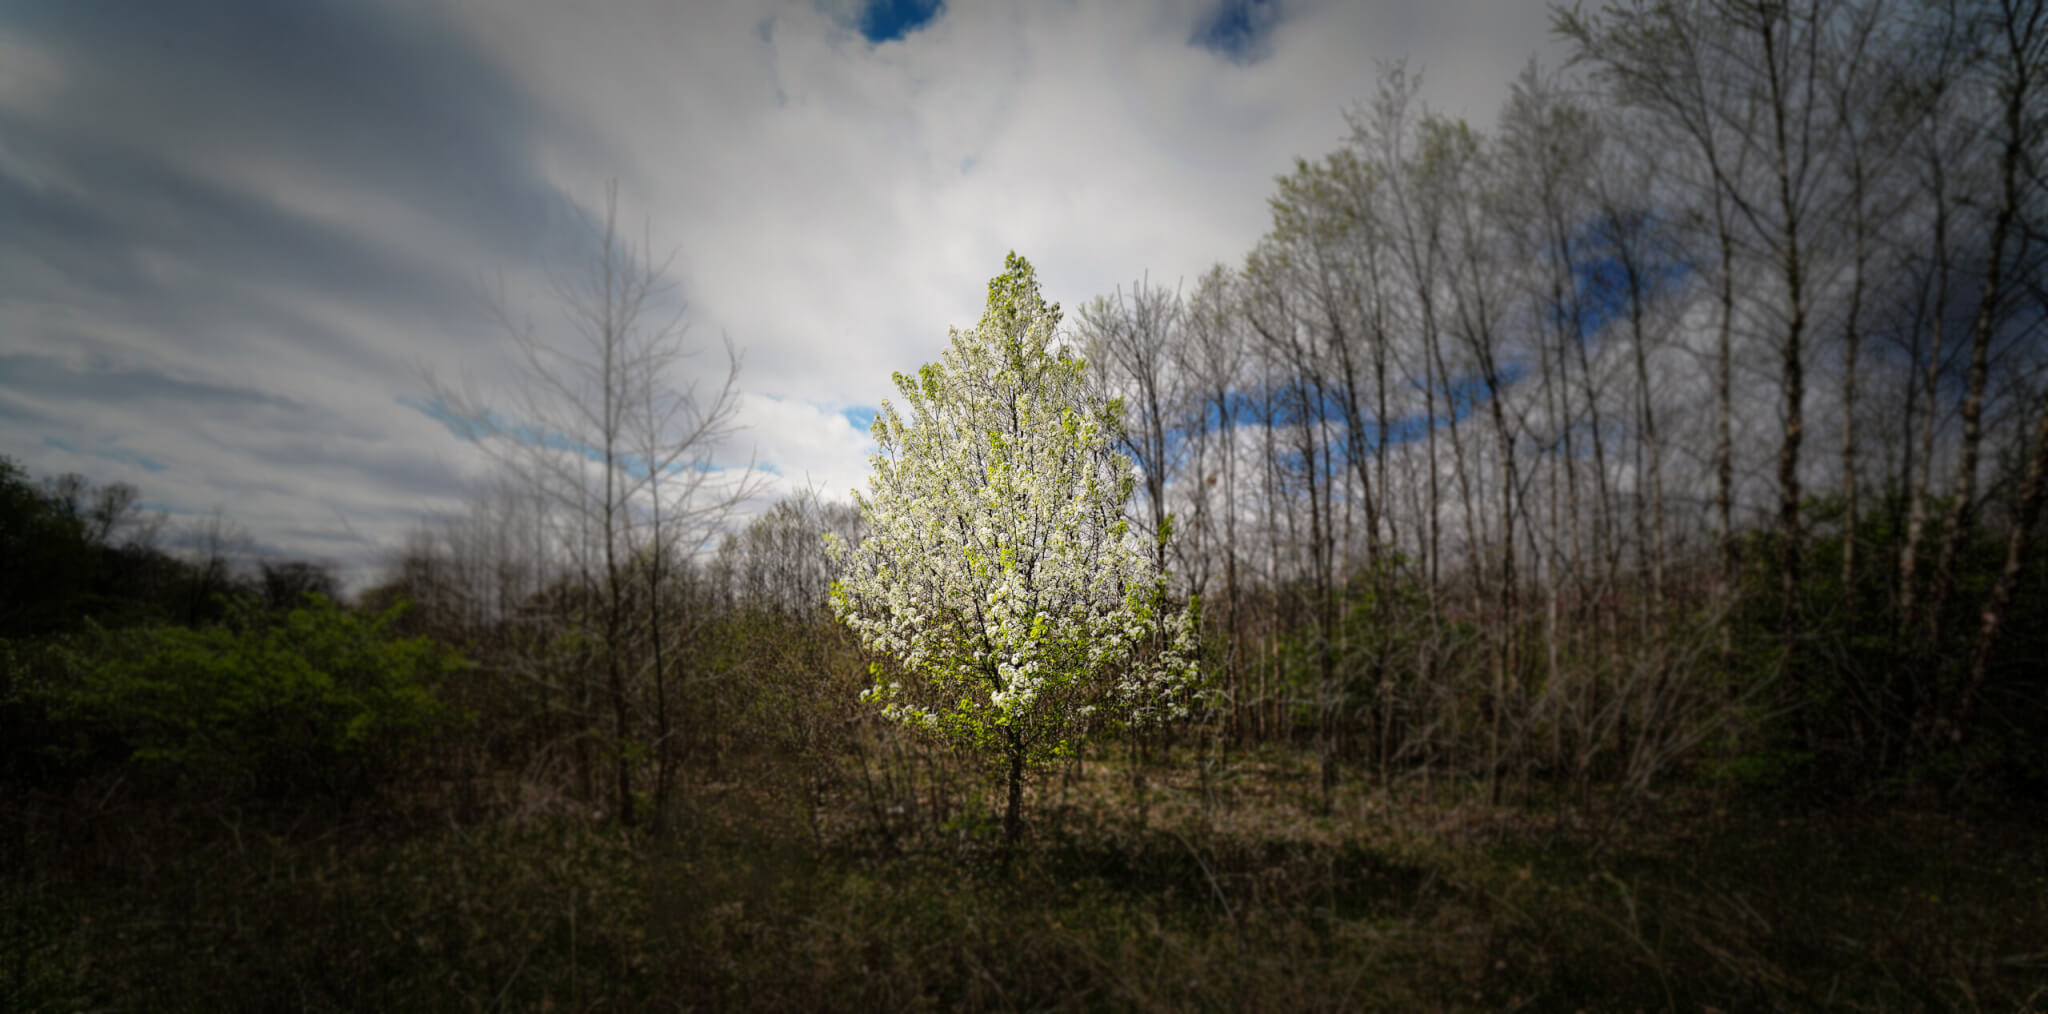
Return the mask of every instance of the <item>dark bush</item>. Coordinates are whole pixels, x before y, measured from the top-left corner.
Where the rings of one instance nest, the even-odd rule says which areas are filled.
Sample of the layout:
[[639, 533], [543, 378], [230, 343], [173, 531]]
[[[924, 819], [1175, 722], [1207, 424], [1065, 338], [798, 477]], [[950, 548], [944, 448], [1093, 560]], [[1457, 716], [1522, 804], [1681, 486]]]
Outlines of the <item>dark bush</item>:
[[225, 626], [197, 630], [170, 626], [89, 632], [57, 649], [57, 674], [32, 683], [27, 692], [40, 700], [53, 734], [46, 748], [73, 772], [87, 773], [106, 765], [124, 765], [130, 776], [217, 793], [278, 798], [304, 793], [351, 800], [389, 784], [451, 720], [432, 687], [465, 664], [458, 655], [423, 638], [396, 638], [386, 632], [400, 608], [369, 616], [340, 609], [321, 597], [309, 597], [305, 606], [278, 615], [241, 611]]

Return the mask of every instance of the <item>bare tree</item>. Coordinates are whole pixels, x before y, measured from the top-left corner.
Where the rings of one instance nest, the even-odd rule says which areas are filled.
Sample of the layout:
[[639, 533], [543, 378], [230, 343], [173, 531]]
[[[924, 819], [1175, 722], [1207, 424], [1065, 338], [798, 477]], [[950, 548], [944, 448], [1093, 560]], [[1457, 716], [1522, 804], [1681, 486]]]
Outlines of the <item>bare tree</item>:
[[1099, 297], [1081, 309], [1079, 331], [1096, 380], [1112, 396], [1122, 400], [1125, 426], [1118, 442], [1140, 468], [1157, 564], [1163, 571], [1167, 566], [1168, 484], [1178, 476], [1188, 448], [1180, 423], [1187, 401], [1185, 374], [1178, 368], [1175, 351], [1183, 343], [1182, 305], [1178, 292], [1151, 285], [1148, 279], [1134, 282], [1127, 296], [1120, 287], [1111, 297]]
[[218, 616], [217, 597], [233, 591], [236, 585], [237, 571], [249, 558], [253, 542], [246, 529], [229, 519], [222, 508], [217, 507], [190, 524], [183, 534], [188, 558], [192, 565], [190, 586], [187, 594], [185, 623], [194, 625]]
[[677, 575], [687, 575], [697, 553], [761, 484], [751, 464], [738, 480], [723, 475], [713, 456], [736, 432], [738, 356], [728, 341], [724, 347], [729, 368], [716, 392], [702, 393], [694, 382], [680, 390], [665, 387], [657, 378], [681, 365], [686, 354], [678, 342], [659, 339], [646, 350], [642, 374], [628, 409], [628, 428], [635, 458], [630, 468], [644, 483], [644, 494], [634, 498], [630, 542], [642, 569], [645, 636], [644, 676], [652, 692], [653, 727], [651, 744], [655, 765], [652, 801], [657, 822], [666, 817], [677, 764], [688, 745], [675, 743], [672, 695], [677, 684], [674, 671], [679, 639], [701, 625], [702, 618], [688, 615], [689, 596], [673, 594], [672, 584]]
[[[1260, 340], [1260, 352], [1272, 366], [1274, 378], [1261, 395], [1273, 404], [1273, 424], [1285, 434], [1284, 464], [1276, 460], [1276, 472], [1288, 486], [1301, 492], [1308, 511], [1306, 536], [1288, 539], [1290, 548], [1306, 549], [1307, 559], [1302, 589], [1311, 622], [1315, 669], [1313, 689], [1322, 808], [1329, 809], [1337, 775], [1336, 712], [1338, 689], [1339, 628], [1337, 594], [1337, 531], [1334, 517], [1336, 469], [1332, 467], [1332, 443], [1328, 416], [1330, 404], [1305, 299], [1295, 274], [1301, 267], [1289, 242], [1305, 224], [1294, 217], [1310, 210], [1284, 199], [1273, 202], [1277, 228], [1252, 253], [1245, 268], [1246, 298], [1243, 310], [1246, 322]], [[1288, 498], [1290, 523], [1295, 516]]]
[[1957, 112], [1965, 42], [1955, 6], [1938, 7], [1919, 27], [1927, 44], [1907, 86], [1917, 93], [1921, 114], [1910, 132], [1912, 156], [1918, 168], [1919, 198], [1927, 207], [1931, 259], [1923, 256], [1926, 308], [1927, 350], [1922, 367], [1920, 327], [1913, 327], [1913, 363], [1920, 368], [1920, 383], [1915, 387], [1922, 413], [1918, 434], [1909, 432], [1908, 449], [1917, 448], [1917, 462], [1910, 457], [1903, 468], [1908, 484], [1906, 531], [1898, 556], [1899, 636], [1914, 637], [1920, 613], [1921, 560], [1935, 469], [1936, 441], [1941, 421], [1940, 379], [1947, 365], [1944, 357], [1950, 312], [1956, 211], [1960, 198], [1955, 164], [1967, 164], [1968, 143], [1957, 125], [1965, 121]]
[[[634, 584], [658, 591], [668, 558], [688, 532], [700, 534], [730, 512], [759, 482], [753, 468], [719, 469], [711, 457], [735, 430], [739, 358], [728, 343], [724, 375], [715, 390], [673, 385], [670, 376], [687, 355], [681, 305], [674, 299], [666, 260], [654, 262], [648, 242], [633, 243], [618, 230], [616, 183], [608, 185], [594, 255], [577, 276], [553, 281], [564, 327], [562, 339], [552, 340], [500, 297], [494, 306], [520, 357], [527, 383], [515, 393], [509, 421], [480, 396], [433, 383], [434, 393], [457, 417], [468, 421], [476, 441], [546, 500], [550, 515], [563, 523], [559, 538], [574, 594], [558, 596], [564, 621], [592, 644], [602, 687], [582, 679], [572, 682], [572, 710], [589, 716], [601, 700], [610, 730], [587, 729], [578, 739], [579, 767], [588, 773], [598, 745], [609, 755], [617, 817], [630, 824], [639, 809], [633, 787], [635, 744], [640, 741], [635, 699], [642, 681], [636, 646], [665, 643], [660, 631], [648, 642], [645, 627], [660, 624], [660, 595], [647, 594], [645, 616], [635, 607]], [[668, 662], [661, 648], [648, 673], [657, 694], [657, 737], [666, 737]]]
[[1962, 433], [1949, 510], [1943, 519], [1943, 536], [1931, 586], [1928, 616], [1931, 629], [1938, 631], [1942, 607], [1953, 585], [1956, 557], [1974, 516], [1991, 343], [2002, 317], [2008, 249], [2025, 190], [2034, 184], [2024, 163], [2030, 142], [2039, 137], [2039, 90], [2048, 68], [2048, 4], [2040, 0], [1995, 0], [1974, 28], [1983, 35], [1998, 117], [1997, 126], [1987, 131], [1999, 149], [1995, 200], [1971, 335], [1971, 349], [1967, 386], [1961, 409]]
[[[1182, 346], [1182, 368], [1197, 396], [1195, 428], [1202, 438], [1200, 446], [1214, 462], [1213, 471], [1206, 464], [1199, 469], [1197, 529], [1205, 546], [1214, 546], [1215, 515], [1221, 515], [1224, 580], [1224, 649], [1225, 683], [1231, 701], [1239, 705], [1251, 700], [1239, 646], [1243, 633], [1241, 622], [1243, 590], [1240, 579], [1238, 458], [1239, 402], [1245, 364], [1245, 346], [1237, 332], [1237, 279], [1219, 264], [1202, 277], [1186, 309], [1188, 339]], [[1241, 735], [1247, 731], [1240, 706], [1230, 711]]]

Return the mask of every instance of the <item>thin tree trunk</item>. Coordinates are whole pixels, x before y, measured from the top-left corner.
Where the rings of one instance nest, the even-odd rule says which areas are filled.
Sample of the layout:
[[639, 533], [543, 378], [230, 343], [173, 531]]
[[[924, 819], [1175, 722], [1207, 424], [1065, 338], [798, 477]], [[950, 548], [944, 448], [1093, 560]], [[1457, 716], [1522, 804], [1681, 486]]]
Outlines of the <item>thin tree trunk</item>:
[[1913, 479], [1905, 538], [1901, 548], [1899, 568], [1900, 628], [1902, 635], [1917, 626], [1919, 603], [1917, 598], [1919, 554], [1924, 540], [1934, 465], [1934, 445], [1939, 414], [1938, 386], [1946, 327], [1949, 274], [1947, 230], [1947, 207], [1940, 156], [1936, 151], [1932, 168], [1936, 177], [1934, 220], [1935, 288], [1929, 355], [1923, 377], [1925, 416], [1920, 437], [1919, 472]]
[[1004, 821], [1006, 846], [1014, 850], [1021, 840], [1023, 824], [1022, 815], [1022, 792], [1024, 773], [1025, 751], [1021, 736], [1014, 726], [1006, 727], [1009, 743], [1008, 793]]
[[1982, 415], [1988, 376], [1989, 349], [1996, 323], [2007, 241], [2018, 205], [2019, 165], [2027, 135], [2022, 120], [2027, 92], [2027, 67], [2022, 56], [2018, 80], [2011, 84], [2004, 111], [2005, 142], [2000, 163], [2000, 197], [1984, 265], [1983, 280], [1972, 330], [1972, 347], [1967, 390], [1962, 406], [1962, 438], [1951, 506], [1943, 522], [1943, 536], [1929, 598], [1930, 642], [1937, 639], [1942, 610], [1952, 586], [1956, 560], [1973, 518], [1976, 476], [1982, 436]]
[[1800, 206], [1794, 195], [1788, 127], [1791, 111], [1777, 61], [1776, 10], [1763, 12], [1760, 25], [1774, 136], [1774, 165], [1782, 223], [1780, 267], [1786, 289], [1787, 319], [1781, 346], [1782, 408], [1782, 438], [1778, 458], [1780, 554], [1780, 613], [1787, 663], [1792, 663], [1799, 646], [1799, 597], [1803, 574], [1803, 539], [1800, 522], [1802, 491], [1799, 475], [1799, 458], [1804, 435], [1804, 401], [1803, 342], [1806, 320], [1804, 265], [1800, 245]]
[[1859, 518], [1860, 514], [1856, 415], [1860, 358], [1862, 301], [1868, 270], [1868, 211], [1866, 205], [1866, 171], [1859, 146], [1853, 152], [1854, 161], [1851, 170], [1853, 208], [1852, 212], [1853, 275], [1845, 324], [1842, 393], [1842, 439], [1841, 462], [1845, 503], [1842, 530], [1842, 559], [1841, 580], [1842, 594], [1848, 602], [1855, 602]]
[[1724, 668], [1730, 664], [1732, 653], [1732, 630], [1729, 617], [1738, 579], [1738, 560], [1732, 520], [1734, 477], [1732, 427], [1732, 331], [1734, 315], [1733, 241], [1721, 194], [1716, 186], [1714, 198], [1720, 267], [1719, 314], [1716, 339], [1716, 394], [1715, 501], [1716, 531], [1720, 562], [1716, 601], [1720, 615], [1718, 637], [1720, 657]]
[[1960, 741], [1965, 735], [1983, 688], [1991, 654], [2003, 626], [2005, 612], [2020, 578], [2027, 538], [2041, 515], [2044, 489], [2048, 484], [2043, 472], [2048, 472], [2048, 399], [2043, 400], [2034, 437], [2034, 451], [2021, 488], [2017, 515], [2008, 534], [2003, 567], [1981, 611], [1978, 634], [1973, 649], [1968, 673], [1949, 733], [1952, 741]]

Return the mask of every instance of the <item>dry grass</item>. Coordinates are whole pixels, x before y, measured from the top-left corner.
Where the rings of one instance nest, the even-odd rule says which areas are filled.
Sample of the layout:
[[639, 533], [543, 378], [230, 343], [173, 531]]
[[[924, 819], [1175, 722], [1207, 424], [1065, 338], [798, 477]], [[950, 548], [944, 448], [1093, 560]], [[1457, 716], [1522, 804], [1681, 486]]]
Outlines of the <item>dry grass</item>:
[[1126, 762], [1089, 761], [1037, 786], [1033, 842], [1011, 855], [971, 819], [937, 830], [879, 835], [852, 778], [804, 802], [795, 776], [727, 780], [694, 789], [666, 834], [631, 833], [569, 817], [395, 826], [230, 819], [116, 801], [94, 816], [54, 803], [8, 810], [0, 898], [0, 1008], [19, 1010], [543, 1009], [1732, 1010], [2025, 1010], [2048, 1002], [2048, 843], [2023, 820], [1914, 811], [1795, 813], [1752, 801], [1689, 794], [1632, 814], [1586, 816], [1533, 807], [1490, 809], [1458, 784], [1345, 787], [1329, 815], [1315, 813], [1306, 759], [1281, 753], [1220, 759], [1182, 755], [1144, 767], [1142, 784]]

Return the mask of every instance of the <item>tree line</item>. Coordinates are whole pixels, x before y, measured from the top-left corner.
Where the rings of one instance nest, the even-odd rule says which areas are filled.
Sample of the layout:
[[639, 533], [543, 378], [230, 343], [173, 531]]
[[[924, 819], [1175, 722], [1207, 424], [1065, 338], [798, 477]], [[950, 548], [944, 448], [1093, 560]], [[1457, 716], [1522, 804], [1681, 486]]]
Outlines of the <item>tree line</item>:
[[1141, 523], [1177, 534], [1169, 551], [1184, 594], [1201, 597], [1233, 739], [1302, 738], [1318, 747], [1326, 794], [1341, 760], [1381, 773], [1450, 768], [1502, 783], [1543, 774], [1643, 788], [1681, 765], [1772, 776], [1885, 777], [1966, 752], [2042, 771], [2030, 741], [2043, 716], [2036, 640], [2009, 619], [2041, 608], [2031, 531], [2040, 513], [2048, 404], [2043, 397], [2043, 69], [2048, 13], [2039, 2], [1718, 1], [1558, 10], [1554, 29], [1573, 46], [1566, 73], [1531, 67], [1518, 78], [1490, 133], [1429, 110], [1416, 75], [1391, 66], [1338, 147], [1278, 178], [1269, 229], [1242, 261], [1172, 289], [1142, 281], [1086, 307], [1081, 328], [1102, 385], [1124, 398], [1127, 450], [1143, 471]]
[[[1477, 778], [1496, 799], [1511, 791], [1643, 792], [1672, 777], [1871, 788], [1913, 779], [2042, 778], [2043, 687], [2027, 662], [2043, 647], [2025, 617], [2043, 606], [2035, 528], [2043, 490], [2041, 70], [2048, 18], [2039, 2], [1719, 1], [1558, 11], [1572, 65], [1522, 73], [1489, 132], [1427, 109], [1416, 73], [1389, 67], [1336, 148], [1277, 179], [1269, 229], [1242, 260], [1171, 288], [1142, 282], [1084, 305], [1066, 339], [1085, 353], [1096, 389], [1121, 404], [1120, 448], [1138, 467], [1132, 519], [1201, 621], [1206, 710], [1142, 742], [1314, 749], [1324, 801], [1344, 776], [1426, 787], [1439, 778]], [[692, 394], [666, 431], [632, 407], [659, 395], [639, 331], [657, 281], [642, 252], [623, 247], [574, 306], [586, 344], [569, 360], [595, 387], [556, 390], [553, 438], [499, 430], [509, 478], [462, 517], [424, 528], [378, 595], [403, 595], [503, 681], [489, 698], [573, 791], [629, 814], [669, 794], [677, 776], [742, 756], [826, 748], [901, 764], [864, 787], [877, 814], [924, 810], [934, 824], [965, 789], [943, 751], [880, 728], [856, 699], [876, 678], [825, 602], [839, 571], [818, 537], [828, 529], [857, 545], [865, 523], [852, 507], [799, 496], [719, 540], [704, 537], [736, 508], [743, 475], [643, 464], [729, 435], [729, 403]], [[687, 537], [656, 534], [685, 515], [704, 521]], [[837, 775], [821, 763], [805, 791], [823, 792]]]
[[[1521, 74], [1490, 131], [1436, 113], [1421, 101], [1419, 75], [1390, 66], [1338, 145], [1277, 179], [1268, 230], [1241, 260], [1170, 288], [1145, 281], [1089, 302], [1046, 354], [1083, 353], [1094, 398], [1117, 405], [1116, 446], [1137, 468], [1129, 521], [1199, 631], [1199, 680], [1168, 722], [1105, 730], [1131, 754], [1136, 788], [1159, 750], [1312, 749], [1322, 806], [1347, 777], [1429, 794], [1439, 782], [1477, 782], [1488, 795], [1643, 793], [1677, 778], [1870, 790], [1903, 784], [2044, 784], [2048, 693], [2032, 662], [2046, 650], [2038, 525], [2048, 453], [2042, 96], [2048, 5], [2035, 0], [1696, 0], [1557, 12], [1572, 65]], [[495, 470], [462, 511], [421, 523], [346, 615], [304, 594], [337, 590], [311, 567], [237, 579], [218, 550], [188, 562], [122, 542], [135, 493], [35, 487], [7, 473], [9, 560], [31, 561], [72, 539], [95, 564], [6, 567], [7, 714], [22, 765], [92, 716], [159, 708], [144, 649], [192, 659], [223, 688], [294, 639], [385, 645], [382, 655], [335, 655], [349, 699], [299, 695], [344, 754], [350, 721], [405, 731], [404, 792], [494, 812], [597, 812], [624, 822], [678, 820], [695, 788], [770, 778], [822, 819], [851, 805], [892, 841], [1004, 808], [1015, 837], [1021, 740], [1012, 739], [1004, 805], [987, 795], [1005, 772], [887, 722], [863, 695], [902, 673], [863, 648], [827, 603], [871, 528], [859, 509], [806, 492], [740, 523], [762, 488], [756, 469], [718, 465], [736, 439], [737, 351], [698, 386], [675, 385], [692, 350], [662, 264], [606, 214], [587, 273], [559, 281], [560, 327], [498, 305], [530, 383], [515, 392], [432, 387], [444, 416], [494, 458]], [[103, 624], [227, 629], [228, 640], [74, 645], [83, 615]], [[82, 602], [153, 581], [165, 589], [126, 621]], [[1071, 767], [1085, 752], [1060, 748], [1042, 759]]]

